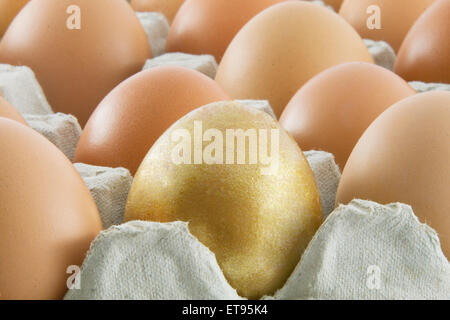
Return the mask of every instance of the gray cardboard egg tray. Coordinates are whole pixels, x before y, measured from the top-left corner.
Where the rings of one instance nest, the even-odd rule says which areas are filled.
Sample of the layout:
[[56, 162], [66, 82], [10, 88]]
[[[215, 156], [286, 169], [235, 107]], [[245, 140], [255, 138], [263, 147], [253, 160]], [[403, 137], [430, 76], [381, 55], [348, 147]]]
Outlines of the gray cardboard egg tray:
[[[410, 206], [398, 203], [385, 206], [368, 201], [355, 200], [348, 205], [334, 209], [335, 196], [341, 173], [332, 154], [322, 151], [306, 151], [305, 155], [314, 173], [319, 191], [325, 220], [308, 247], [298, 265], [284, 286], [268, 299], [450, 299], [450, 265], [442, 252], [436, 232], [418, 221]], [[133, 179], [127, 169], [101, 167], [78, 163], [74, 163], [97, 204], [105, 230], [94, 240], [83, 264], [77, 283], [69, 288], [66, 299], [242, 299], [226, 281], [212, 253], [190, 234], [186, 224], [179, 222], [165, 224], [137, 221], [122, 224], [126, 201]], [[73, 115], [54, 113], [31, 69], [25, 66], [0, 65], [0, 90], [8, 101], [19, 110], [31, 127], [53, 142], [72, 161], [82, 129]], [[146, 32], [154, 57], [146, 62], [143, 69], [166, 65], [173, 65], [194, 69], [214, 79], [218, 65], [213, 56], [178, 53], [164, 53], [165, 41], [170, 27], [161, 13], [142, 12], [137, 14]], [[391, 47], [383, 41], [364, 40], [377, 65], [392, 70], [396, 57]], [[419, 92], [435, 90], [450, 90], [450, 85], [416, 82], [410, 82], [411, 86]], [[239, 100], [244, 104], [264, 111], [276, 118], [267, 100]], [[121, 272], [107, 266], [125, 264]], [[175, 258], [167, 260], [166, 250], [172, 250]], [[423, 274], [423, 270], [431, 271], [411, 279], [412, 272]], [[404, 243], [415, 243], [408, 247], [406, 254]], [[181, 276], [180, 269], [187, 273], [188, 277]], [[360, 244], [364, 241], [369, 244], [362, 248]], [[148, 244], [152, 244], [152, 250], [148, 251]], [[366, 239], [373, 239], [374, 246]], [[150, 283], [147, 272], [152, 274]], [[381, 263], [376, 257], [383, 256]], [[359, 237], [354, 234], [359, 229]]]

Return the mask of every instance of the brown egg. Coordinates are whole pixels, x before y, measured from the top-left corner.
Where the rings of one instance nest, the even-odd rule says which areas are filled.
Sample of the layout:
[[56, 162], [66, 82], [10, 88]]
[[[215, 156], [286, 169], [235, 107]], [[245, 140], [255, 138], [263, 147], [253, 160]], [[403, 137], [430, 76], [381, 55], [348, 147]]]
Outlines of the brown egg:
[[185, 0], [130, 0], [131, 5], [135, 11], [144, 12], [159, 12], [163, 13], [170, 23], [171, 23], [176, 14], [178, 10]]
[[14, 18], [19, 12], [26, 4], [29, 0], [0, 0], [0, 38], [1, 38], [11, 22]]
[[182, 52], [196, 54], [210, 54], [215, 56], [217, 62], [220, 62], [226, 49], [234, 37], [243, 26], [253, 17], [261, 11], [272, 5], [285, 0], [215, 0], [187, 0], [180, 9], [175, 18], [168, 35], [166, 47], [166, 51], [171, 52]]
[[344, 169], [337, 193], [336, 204], [341, 203], [345, 204], [355, 198], [371, 200], [383, 204], [398, 202], [410, 204], [421, 222], [426, 223], [438, 232], [444, 254], [450, 259], [450, 193], [450, 92], [441, 92], [437, 91], [418, 94], [405, 99], [390, 107], [375, 120], [363, 135], [354, 149]]
[[34, 0], [24, 8], [13, 22], [0, 43], [0, 63], [29, 66], [35, 73], [52, 107], [56, 111], [75, 115], [83, 126], [91, 113], [105, 95], [123, 80], [141, 70], [144, 63], [151, 55], [145, 32], [130, 5], [124, 0]]
[[324, 7], [304, 1], [289, 1], [274, 6], [260, 13], [241, 29], [228, 48], [219, 66], [216, 79], [221, 86], [235, 99], [265, 99], [270, 101], [276, 115], [280, 116], [287, 103], [303, 84], [315, 75], [332, 66], [346, 62], [355, 61], [374, 62], [363, 42], [359, 36], [348, 23], [330, 10]]
[[106, 97], [97, 108], [89, 120], [83, 132], [77, 147], [74, 161], [103, 166], [114, 167], [126, 167], [133, 175], [150, 148], [163, 132], [174, 122], [187, 113], [205, 104], [216, 101], [229, 100], [229, 96], [211, 79], [197, 71], [178, 67], [159, 67], [141, 72], [123, 82]]
[[367, 128], [382, 112], [393, 104], [416, 93], [413, 89], [400, 77], [388, 70], [372, 64], [354, 62], [339, 65], [328, 69], [313, 78], [302, 87], [291, 100], [285, 109], [280, 119], [280, 123], [294, 138], [303, 150], [323, 150], [333, 153], [340, 167], [343, 168], [352, 150], [359, 138]]
[[8, 118], [12, 120], [14, 120], [27, 126], [28, 126], [27, 122], [24, 119], [20, 113], [5, 99], [0, 95], [0, 117]]
[[[421, 14], [432, 4], [434, 0], [344, 0], [339, 12], [358, 32], [362, 38], [374, 40], [383, 40], [390, 44], [395, 51], [398, 51], [403, 40], [411, 27]], [[374, 7], [374, 9], [370, 6], [377, 6], [378, 8]]]
[[68, 267], [73, 265], [80, 266], [91, 242], [101, 230], [101, 221], [95, 203], [80, 176], [67, 158], [51, 142], [35, 131], [9, 119], [0, 119], [0, 209], [0, 299], [61, 299], [67, 290], [67, 280], [71, 274], [66, 273]]
[[[213, 252], [229, 283], [242, 296], [253, 299], [272, 294], [284, 285], [322, 221], [322, 217], [319, 196], [313, 173], [302, 152], [295, 142], [272, 117], [264, 112], [229, 101], [210, 104], [195, 110], [179, 120], [164, 133], [147, 154], [134, 179], [127, 203], [125, 220], [144, 220], [164, 222], [177, 221], [188, 221], [191, 233]], [[179, 162], [173, 155], [181, 153], [186, 161]], [[260, 160], [267, 157], [269, 151], [272, 160], [266, 162]], [[178, 146], [186, 146], [180, 153]], [[253, 156], [259, 160], [252, 162]]]
[[[327, 5], [331, 6], [336, 12], [339, 11], [341, 5], [343, 1], [344, 0], [323, 0], [323, 2]], [[314, 0], [310, 0], [308, 1], [312, 1]]]
[[404, 41], [399, 52], [394, 69], [394, 71], [405, 79], [411, 81], [417, 80], [427, 82], [450, 83], [450, 0], [441, 0], [434, 3], [417, 21], [411, 29]]

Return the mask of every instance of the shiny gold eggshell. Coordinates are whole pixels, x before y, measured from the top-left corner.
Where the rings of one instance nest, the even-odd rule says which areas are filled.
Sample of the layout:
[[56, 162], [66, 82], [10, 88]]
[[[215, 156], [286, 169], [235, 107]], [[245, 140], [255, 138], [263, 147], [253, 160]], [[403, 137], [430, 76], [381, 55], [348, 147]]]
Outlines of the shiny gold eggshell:
[[101, 220], [95, 203], [89, 191], [77, 171], [63, 153], [44, 137], [30, 128], [9, 119], [0, 118], [0, 299], [62, 299], [67, 290], [67, 280], [72, 275], [67, 273], [68, 266], [76, 266], [80, 267], [92, 241], [101, 230]]
[[389, 108], [376, 119], [363, 135], [351, 154], [343, 172], [337, 192], [336, 202], [345, 204], [356, 198], [375, 201], [384, 204], [395, 202], [410, 204], [421, 222], [429, 225], [438, 232], [444, 254], [450, 259], [450, 160], [450, 92], [435, 92], [417, 94], [402, 100]]
[[278, 118], [281, 114], [284, 108], [293, 95], [312, 77], [325, 69], [344, 62], [359, 61], [373, 63], [373, 60], [362, 40], [354, 29], [341, 17], [327, 8], [305, 1], [287, 1], [273, 6], [261, 12], [246, 24], [235, 37], [226, 51], [217, 71], [216, 79], [223, 89], [235, 99], [268, 99]]
[[[250, 298], [258, 298], [267, 294], [272, 294], [283, 285], [299, 261], [300, 257], [322, 221], [319, 196], [312, 171], [302, 152], [292, 138], [268, 115], [260, 111], [231, 102], [220, 102], [205, 106], [193, 111], [178, 121], [162, 135], [149, 152], [137, 172], [129, 196], [126, 209], [125, 220], [146, 220], [163, 222], [178, 221], [188, 221], [190, 230], [200, 241], [214, 252], [226, 278], [240, 295]], [[194, 121], [201, 121], [204, 133], [209, 129], [217, 129], [225, 136], [226, 129], [272, 129], [279, 130], [279, 160], [278, 169], [270, 174], [261, 174], [262, 164], [181, 164], [173, 163], [171, 153], [176, 144], [172, 139], [175, 130], [186, 129], [193, 136]]]

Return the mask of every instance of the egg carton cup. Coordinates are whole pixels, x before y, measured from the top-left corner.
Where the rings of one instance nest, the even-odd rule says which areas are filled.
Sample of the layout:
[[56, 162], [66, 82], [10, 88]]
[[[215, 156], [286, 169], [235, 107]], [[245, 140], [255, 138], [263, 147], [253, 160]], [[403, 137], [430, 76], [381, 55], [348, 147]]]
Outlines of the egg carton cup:
[[9, 102], [22, 114], [29, 114], [44, 115], [53, 113], [53, 111], [49, 104], [41, 87], [37, 80], [33, 71], [28, 66], [14, 66], [6, 64], [0, 64], [0, 91], [5, 99]]
[[61, 113], [53, 113], [55, 114], [37, 115], [24, 114], [23, 117], [30, 126], [30, 127], [43, 135], [57, 147], [72, 161], [75, 153], [76, 147], [81, 135], [82, 130], [77, 120], [74, 116]]
[[125, 210], [126, 201], [133, 179], [128, 169], [122, 168], [113, 168], [96, 166], [80, 163], [75, 163], [74, 166], [80, 174], [83, 180], [90, 191], [99, 211], [103, 227], [105, 229], [118, 224], [122, 223]]
[[[442, 252], [436, 232], [418, 221], [410, 206], [399, 204], [382, 205], [368, 201], [354, 200], [347, 206], [341, 205], [329, 216], [311, 241], [297, 266], [283, 287], [272, 296], [267, 296], [262, 299], [450, 299], [450, 265]], [[163, 223], [139, 221], [132, 221], [121, 225], [114, 226], [103, 232], [94, 240], [81, 268], [78, 285], [70, 289], [64, 297], [68, 300], [91, 299], [125, 299], [142, 300], [175, 299], [198, 300], [214, 299], [243, 300], [226, 280], [213, 253], [189, 232], [188, 224], [184, 222]]]
[[175, 66], [182, 67], [198, 71], [213, 79], [214, 79], [217, 71], [218, 66], [215, 58], [211, 55], [195, 55], [183, 53], [166, 53], [155, 58], [149, 59], [146, 62], [142, 70], [163, 66]]
[[156, 12], [135, 12], [147, 36], [148, 41], [150, 46], [152, 50], [152, 56], [156, 57], [164, 53], [165, 51], [166, 40], [168, 35], [170, 26], [166, 18], [162, 13]]
[[393, 72], [395, 62], [397, 57], [395, 52], [391, 46], [387, 42], [383, 41], [376, 41], [368, 39], [362, 39], [372, 57], [377, 65], [385, 68]]

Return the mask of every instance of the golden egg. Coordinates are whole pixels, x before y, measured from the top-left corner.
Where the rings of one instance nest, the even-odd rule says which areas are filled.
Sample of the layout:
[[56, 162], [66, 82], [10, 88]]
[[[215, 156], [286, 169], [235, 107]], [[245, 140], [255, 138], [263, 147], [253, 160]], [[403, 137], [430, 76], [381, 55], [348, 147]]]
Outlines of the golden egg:
[[300, 257], [322, 221], [319, 195], [311, 168], [297, 144], [280, 126], [277, 122], [264, 112], [232, 102], [216, 102], [194, 110], [179, 120], [163, 134], [150, 150], [137, 172], [127, 202], [125, 220], [146, 220], [162, 222], [188, 221], [190, 231], [215, 254], [218, 262], [231, 286], [241, 295], [252, 299], [273, 293], [283, 285], [299, 261]]

